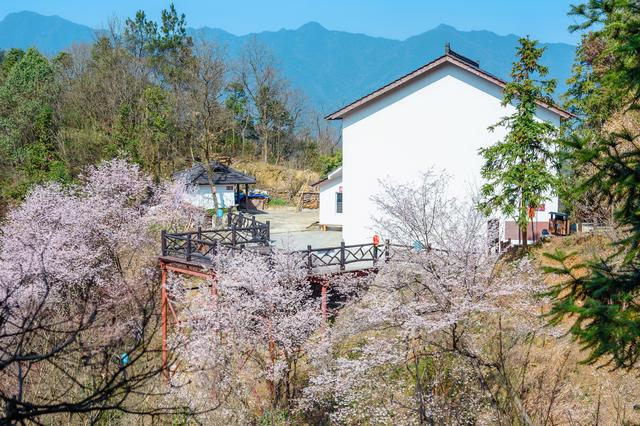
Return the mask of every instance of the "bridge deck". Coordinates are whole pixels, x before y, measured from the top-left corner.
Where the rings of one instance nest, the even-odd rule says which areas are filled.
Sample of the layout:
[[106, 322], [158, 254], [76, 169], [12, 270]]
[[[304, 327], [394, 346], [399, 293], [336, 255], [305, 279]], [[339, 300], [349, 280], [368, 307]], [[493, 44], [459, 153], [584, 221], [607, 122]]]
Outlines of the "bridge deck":
[[[227, 215], [227, 224], [231, 227], [222, 229], [204, 230], [200, 228], [196, 231], [190, 232], [172, 233], [162, 232], [162, 254], [161, 258], [164, 262], [181, 263], [193, 268], [205, 269], [212, 264], [213, 258], [220, 253], [247, 250], [267, 254], [273, 250], [271, 244], [269, 222], [261, 223], [252, 218], [241, 215]], [[340, 246], [315, 248], [309, 245], [306, 250], [298, 250], [291, 253], [300, 257], [301, 262], [311, 275], [363, 270], [375, 268], [380, 261], [389, 261], [392, 247], [403, 247], [401, 246], [392, 246], [387, 239], [384, 244], [372, 243], [368, 244], [346, 245], [343, 242]]]
[[[161, 297], [162, 345], [162, 360], [165, 377], [169, 379], [168, 358], [168, 330], [171, 316], [175, 325], [180, 323], [166, 285], [168, 272], [185, 274], [209, 280], [211, 291], [217, 294], [213, 264], [214, 257], [219, 253], [249, 250], [268, 255], [272, 252], [269, 221], [264, 224], [241, 215], [227, 215], [227, 228], [223, 229], [205, 230], [199, 229], [193, 232], [169, 233], [162, 230], [162, 254], [159, 258], [162, 274]], [[330, 293], [328, 276], [347, 273], [362, 275], [378, 271], [377, 265], [390, 259], [392, 245], [386, 240], [384, 244], [341, 245], [333, 247], [314, 248], [308, 245], [306, 250], [294, 251], [293, 255], [300, 256], [301, 264], [308, 270], [308, 279], [313, 285], [314, 293], [319, 293], [322, 318], [327, 321], [333, 297]]]

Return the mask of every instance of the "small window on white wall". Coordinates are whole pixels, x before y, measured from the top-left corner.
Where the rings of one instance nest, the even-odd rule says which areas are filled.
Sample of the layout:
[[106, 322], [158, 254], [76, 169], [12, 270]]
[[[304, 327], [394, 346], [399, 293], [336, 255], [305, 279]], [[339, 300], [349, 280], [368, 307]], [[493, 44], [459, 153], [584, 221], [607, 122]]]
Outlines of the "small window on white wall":
[[342, 192], [338, 192], [337, 194], [336, 192], [336, 213], [342, 213], [343, 211], [343, 196]]

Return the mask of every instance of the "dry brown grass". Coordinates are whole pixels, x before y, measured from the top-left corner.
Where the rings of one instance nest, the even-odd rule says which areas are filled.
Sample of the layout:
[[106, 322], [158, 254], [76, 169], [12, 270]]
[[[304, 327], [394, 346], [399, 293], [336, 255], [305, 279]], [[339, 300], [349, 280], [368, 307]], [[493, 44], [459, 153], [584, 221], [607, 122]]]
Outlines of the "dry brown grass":
[[[568, 335], [557, 337], [548, 337], [534, 339], [529, 348], [522, 347], [519, 356], [528, 359], [527, 373], [522, 385], [526, 388], [526, 403], [529, 409], [542, 414], [541, 420], [547, 420], [542, 424], [598, 424], [603, 425], [640, 424], [640, 382], [637, 371], [613, 371], [601, 365], [585, 365], [580, 363], [587, 355], [575, 341]], [[534, 249], [534, 255], [541, 266], [550, 264], [551, 260], [542, 255], [546, 252], [553, 252], [557, 249], [567, 252], [577, 253], [568, 262], [574, 265], [598, 256], [606, 256], [611, 253], [610, 241], [606, 236], [578, 234], [563, 238], [555, 238], [550, 242]], [[567, 318], [559, 327], [565, 333], [572, 323], [572, 318]], [[548, 275], [545, 282], [550, 285], [555, 284], [562, 278]], [[585, 268], [578, 273], [588, 273]]]
[[249, 161], [241, 160], [232, 164], [232, 167], [254, 176], [257, 180], [256, 188], [266, 190], [272, 195], [283, 198], [292, 202], [299, 193], [301, 189], [305, 189], [312, 183], [318, 181], [320, 177], [319, 173], [308, 170], [301, 170], [255, 161]]

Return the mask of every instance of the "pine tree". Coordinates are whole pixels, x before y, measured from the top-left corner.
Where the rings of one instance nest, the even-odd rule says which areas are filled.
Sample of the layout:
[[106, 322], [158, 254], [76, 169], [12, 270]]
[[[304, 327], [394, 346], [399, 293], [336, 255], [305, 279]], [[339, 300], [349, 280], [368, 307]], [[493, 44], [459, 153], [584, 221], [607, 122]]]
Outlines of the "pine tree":
[[520, 38], [517, 53], [518, 61], [514, 62], [511, 74], [512, 80], [505, 86], [503, 105], [515, 105], [515, 112], [511, 115], [503, 118], [489, 129], [493, 130], [499, 127], [505, 127], [509, 132], [503, 140], [487, 148], [479, 149], [485, 161], [480, 173], [487, 182], [480, 188], [483, 199], [478, 207], [488, 215], [497, 210], [510, 217], [514, 217], [521, 231], [523, 246], [527, 246], [527, 226], [529, 221], [528, 212], [529, 207], [539, 205], [553, 188], [556, 177], [553, 170], [555, 127], [550, 123], [537, 120], [535, 115], [538, 101], [551, 102], [551, 96], [555, 87], [555, 80], [542, 80], [548, 73], [548, 68], [538, 63], [545, 49], [537, 47], [537, 42], [528, 38]]
[[640, 294], [640, 132], [635, 121], [640, 105], [640, 6], [636, 0], [600, 0], [573, 7], [572, 13], [584, 18], [585, 22], [575, 28], [597, 28], [583, 38], [578, 58], [579, 64], [572, 89], [574, 104], [585, 117], [566, 144], [575, 173], [573, 190], [577, 193], [592, 192], [613, 208], [616, 225], [624, 236], [614, 243], [614, 255], [577, 264], [570, 254], [559, 252], [548, 255], [558, 264], [547, 271], [565, 277], [564, 281], [553, 288], [549, 293], [555, 300], [550, 314], [551, 322], [556, 323], [568, 317], [575, 319], [570, 333], [590, 352], [585, 362], [592, 363], [602, 361], [616, 368], [632, 368], [640, 358], [640, 306], [637, 301]]

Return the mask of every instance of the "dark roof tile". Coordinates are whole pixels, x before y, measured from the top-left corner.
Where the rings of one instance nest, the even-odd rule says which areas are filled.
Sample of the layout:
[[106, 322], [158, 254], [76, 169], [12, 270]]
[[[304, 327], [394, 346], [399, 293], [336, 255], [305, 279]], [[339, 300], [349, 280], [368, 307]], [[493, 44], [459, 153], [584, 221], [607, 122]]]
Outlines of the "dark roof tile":
[[[230, 167], [214, 161], [210, 163], [214, 171], [213, 180], [214, 184], [218, 185], [247, 184], [256, 184], [256, 179], [255, 178]], [[197, 163], [190, 168], [174, 174], [174, 179], [181, 179], [190, 184], [195, 184], [204, 185], [208, 184], [207, 174], [202, 163]]]

